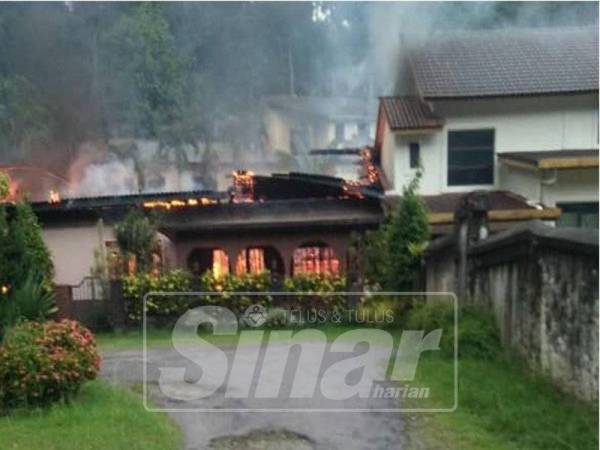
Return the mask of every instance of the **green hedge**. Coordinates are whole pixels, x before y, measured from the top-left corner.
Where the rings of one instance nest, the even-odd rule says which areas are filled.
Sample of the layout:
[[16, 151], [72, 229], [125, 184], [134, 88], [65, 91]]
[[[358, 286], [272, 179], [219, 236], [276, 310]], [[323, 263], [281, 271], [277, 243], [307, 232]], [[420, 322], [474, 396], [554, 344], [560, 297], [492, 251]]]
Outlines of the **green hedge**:
[[285, 278], [277, 290], [293, 293], [303, 293], [308, 295], [298, 296], [288, 295], [252, 295], [252, 293], [269, 292], [274, 290], [271, 274], [267, 271], [259, 274], [228, 275], [217, 278], [210, 272], [206, 272], [195, 284], [192, 277], [187, 271], [177, 270], [157, 277], [147, 274], [130, 275], [123, 279], [123, 287], [124, 299], [129, 320], [135, 323], [140, 321], [142, 317], [143, 297], [149, 292], [206, 292], [222, 292], [222, 294], [191, 296], [178, 296], [174, 295], [156, 296], [149, 298], [147, 302], [147, 316], [154, 319], [166, 319], [176, 317], [184, 313], [188, 308], [202, 304], [224, 306], [241, 315], [250, 305], [259, 304], [268, 308], [278, 304], [303, 310], [319, 309], [331, 312], [340, 312], [345, 306], [345, 297], [334, 293], [345, 291], [345, 278], [319, 275], [300, 275], [293, 278]]
[[[483, 308], [473, 305], [466, 305], [459, 308], [457, 333], [459, 345], [458, 346], [459, 356], [480, 359], [495, 359], [501, 351], [500, 335], [492, 314]], [[415, 305], [408, 315], [406, 326], [409, 329], [429, 331], [440, 328], [447, 331], [442, 334], [441, 347], [442, 353], [450, 357], [454, 355], [454, 307], [448, 304], [436, 303]]]
[[[129, 320], [133, 322], [138, 322], [142, 320], [143, 304], [143, 299], [146, 294], [150, 292], [190, 292], [192, 289], [192, 277], [188, 272], [180, 270], [176, 270], [157, 277], [147, 273], [127, 276], [123, 278], [123, 293], [127, 315]], [[159, 298], [149, 298], [147, 302], [147, 315], [151, 317], [166, 318], [179, 315], [186, 310], [189, 302], [187, 297], [173, 296], [164, 296]]]

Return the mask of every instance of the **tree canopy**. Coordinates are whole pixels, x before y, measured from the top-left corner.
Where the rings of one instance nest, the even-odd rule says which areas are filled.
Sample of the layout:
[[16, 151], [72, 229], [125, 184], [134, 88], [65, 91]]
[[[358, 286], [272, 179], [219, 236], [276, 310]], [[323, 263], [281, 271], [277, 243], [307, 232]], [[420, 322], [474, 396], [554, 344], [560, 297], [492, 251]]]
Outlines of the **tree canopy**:
[[[199, 141], [234, 138], [222, 124], [235, 118], [257, 134], [260, 100], [270, 95], [359, 96], [390, 95], [377, 89], [377, 49], [396, 41], [400, 33], [409, 36], [417, 32], [464, 27], [484, 28], [506, 23], [542, 25], [580, 20], [596, 21], [597, 4], [529, 4], [494, 2], [485, 5], [448, 3], [417, 6], [355, 2], [344, 3], [328, 2], [205, 2], [191, 3], [61, 2], [6, 3], [0, 4], [0, 41], [3, 47], [0, 62], [0, 162], [31, 161], [62, 169], [76, 157], [79, 146], [86, 141], [106, 142], [112, 137], [159, 139], [163, 153], [173, 152], [184, 162], [181, 147]], [[390, 19], [383, 24], [378, 17]]]

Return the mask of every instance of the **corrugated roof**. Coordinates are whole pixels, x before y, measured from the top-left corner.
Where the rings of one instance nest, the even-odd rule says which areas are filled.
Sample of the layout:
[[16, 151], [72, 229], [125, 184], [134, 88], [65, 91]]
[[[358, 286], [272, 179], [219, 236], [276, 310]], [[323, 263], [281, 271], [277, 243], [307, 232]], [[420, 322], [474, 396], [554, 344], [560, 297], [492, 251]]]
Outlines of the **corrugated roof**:
[[585, 161], [594, 162], [594, 164], [587, 164], [591, 167], [598, 167], [598, 150], [592, 149], [588, 150], [550, 150], [519, 152], [508, 152], [498, 153], [498, 158], [505, 160], [514, 161], [527, 164], [535, 167], [542, 168], [545, 160], [572, 162], [572, 166], [580, 166], [583, 164], [577, 164]]
[[598, 31], [596, 27], [573, 27], [553, 29], [518, 29], [464, 33], [435, 38], [411, 55], [411, 66], [420, 94], [425, 98], [449, 98], [571, 93], [598, 90]]
[[[493, 190], [487, 192], [489, 203], [489, 210], [505, 210], [528, 209], [535, 209], [535, 207], [528, 203], [526, 198], [513, 192], [504, 190]], [[434, 195], [424, 195], [422, 198], [427, 208], [428, 213], [453, 213], [457, 208], [462, 198], [472, 191], [446, 193]], [[384, 201], [390, 206], [394, 207], [400, 200], [401, 196], [387, 196]]]
[[[509, 191], [502, 191], [488, 191], [489, 210], [503, 210], [526, 209], [535, 209], [527, 201], [524, 197]], [[458, 206], [461, 199], [468, 192], [459, 192], [455, 193], [449, 193], [436, 195], [422, 196], [430, 213], [454, 212]]]
[[380, 99], [384, 111], [391, 130], [414, 129], [437, 128], [442, 126], [442, 120], [438, 116], [434, 114], [431, 108], [427, 103], [416, 97], [402, 96], [404, 97], [384, 97]]

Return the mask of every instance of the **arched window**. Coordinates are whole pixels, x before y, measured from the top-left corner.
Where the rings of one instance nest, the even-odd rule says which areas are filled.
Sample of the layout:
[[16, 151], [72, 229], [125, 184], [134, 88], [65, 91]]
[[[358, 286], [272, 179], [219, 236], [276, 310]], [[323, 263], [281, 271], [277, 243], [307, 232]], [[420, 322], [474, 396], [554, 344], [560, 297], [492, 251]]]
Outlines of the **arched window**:
[[236, 261], [236, 274], [240, 275], [247, 273], [260, 273], [266, 270], [272, 273], [284, 275], [284, 268], [283, 261], [278, 251], [274, 247], [268, 246], [264, 247], [249, 247], [240, 252]]
[[339, 275], [341, 270], [339, 260], [332, 248], [323, 243], [318, 242], [303, 244], [293, 252], [293, 275], [308, 273]]
[[192, 251], [189, 256], [187, 262], [188, 268], [194, 275], [202, 275], [207, 271], [211, 271], [215, 277], [219, 277], [229, 273], [229, 259], [225, 251], [219, 248], [197, 248]]

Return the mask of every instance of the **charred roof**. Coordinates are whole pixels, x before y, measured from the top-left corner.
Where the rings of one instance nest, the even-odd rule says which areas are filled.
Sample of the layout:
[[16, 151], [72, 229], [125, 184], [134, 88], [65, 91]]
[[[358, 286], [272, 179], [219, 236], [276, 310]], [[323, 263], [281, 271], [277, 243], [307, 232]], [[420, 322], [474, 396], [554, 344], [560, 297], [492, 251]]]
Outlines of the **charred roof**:
[[[317, 221], [325, 214], [328, 221], [349, 223], [353, 220], [347, 206], [339, 205], [354, 205], [351, 209], [356, 215], [364, 205], [368, 223], [373, 222], [381, 213], [379, 202], [382, 193], [378, 186], [352, 185], [350, 190], [346, 181], [340, 178], [299, 173], [288, 173], [269, 176], [253, 175], [252, 194], [241, 203], [236, 200], [234, 191], [196, 191], [152, 193], [65, 199], [53, 202], [37, 202], [32, 204], [34, 210], [43, 223], [62, 223], [72, 221], [96, 220], [100, 218], [111, 220], [119, 220], [129, 210], [133, 208], [155, 209], [167, 212], [166, 216], [171, 216], [182, 224], [190, 222], [185, 217], [195, 217], [194, 222], [202, 217], [212, 223], [215, 219], [225, 221], [222, 226], [232, 226], [239, 222], [235, 217], [242, 218], [250, 211], [254, 214], [260, 211], [260, 217], [269, 217], [275, 225], [278, 221], [295, 222], [288, 217], [291, 211], [303, 211], [303, 204], [312, 205], [312, 212], [319, 212], [320, 216], [305, 215], [304, 220]], [[330, 217], [328, 210], [332, 212], [339, 211], [338, 218]], [[279, 220], [277, 214], [282, 214]]]

